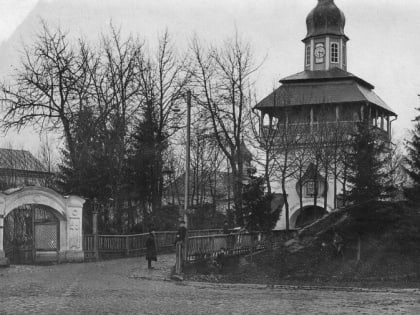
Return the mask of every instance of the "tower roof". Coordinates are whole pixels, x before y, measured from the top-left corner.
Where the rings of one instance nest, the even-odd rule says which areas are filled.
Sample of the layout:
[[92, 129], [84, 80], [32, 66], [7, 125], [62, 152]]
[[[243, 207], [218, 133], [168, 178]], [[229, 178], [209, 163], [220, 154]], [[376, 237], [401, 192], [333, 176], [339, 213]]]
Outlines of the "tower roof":
[[343, 36], [348, 39], [344, 32], [345, 21], [345, 17], [343, 12], [337, 7], [333, 0], [318, 0], [317, 6], [311, 11], [307, 17], [306, 21], [307, 27], [307, 34], [304, 40], [313, 37], [324, 35], [332, 35]]
[[276, 108], [285, 107], [330, 104], [369, 103], [380, 107], [386, 111], [390, 116], [396, 116], [393, 110], [373, 91], [374, 87], [369, 83], [346, 71], [337, 68], [327, 71], [306, 71], [284, 78], [280, 82], [284, 84], [261, 101], [254, 108], [264, 110], [272, 110]]

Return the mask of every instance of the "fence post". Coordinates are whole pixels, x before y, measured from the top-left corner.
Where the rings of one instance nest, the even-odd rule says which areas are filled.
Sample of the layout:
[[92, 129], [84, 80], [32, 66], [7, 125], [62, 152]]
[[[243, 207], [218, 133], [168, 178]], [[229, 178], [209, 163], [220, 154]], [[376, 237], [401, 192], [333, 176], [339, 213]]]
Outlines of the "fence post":
[[93, 227], [92, 227], [94, 239], [92, 240], [94, 241], [93, 244], [94, 256], [95, 260], [98, 260], [99, 258], [98, 239], [98, 224], [97, 220], [98, 212], [95, 206], [94, 206], [92, 223], [93, 225]]
[[125, 239], [126, 251], [126, 256], [129, 257], [130, 253], [130, 247], [129, 236], [127, 235]]
[[182, 247], [182, 241], [178, 241], [177, 243], [176, 241], [176, 261], [175, 272], [178, 276], [179, 275], [182, 273], [182, 264], [183, 260]]

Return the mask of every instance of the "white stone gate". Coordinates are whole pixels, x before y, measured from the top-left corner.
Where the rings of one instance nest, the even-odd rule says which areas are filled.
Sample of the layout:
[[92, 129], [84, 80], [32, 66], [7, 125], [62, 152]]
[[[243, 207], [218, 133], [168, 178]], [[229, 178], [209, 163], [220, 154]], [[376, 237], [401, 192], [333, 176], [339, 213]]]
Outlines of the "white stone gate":
[[5, 254], [4, 247], [4, 220], [9, 213], [16, 209], [25, 205], [42, 205], [51, 208], [59, 222], [58, 249], [58, 261], [62, 262], [67, 261], [83, 261], [84, 255], [82, 244], [82, 210], [85, 200], [77, 196], [70, 196], [64, 197], [53, 190], [42, 187], [27, 187], [8, 193], [0, 193], [0, 260], [4, 260]]

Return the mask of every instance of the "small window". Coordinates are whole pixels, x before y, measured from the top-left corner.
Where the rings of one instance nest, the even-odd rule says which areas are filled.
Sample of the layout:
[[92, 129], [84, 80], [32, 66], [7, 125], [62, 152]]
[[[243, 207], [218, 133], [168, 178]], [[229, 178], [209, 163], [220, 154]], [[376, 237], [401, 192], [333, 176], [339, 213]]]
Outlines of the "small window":
[[307, 183], [306, 181], [305, 187], [306, 193], [306, 197], [311, 197], [315, 196], [315, 182], [313, 181], [308, 181]]
[[339, 47], [338, 43], [332, 43], [331, 46], [331, 62], [334, 63], [338, 63], [339, 61]]
[[344, 45], [342, 46], [343, 52], [343, 66], [346, 66], [346, 46]]
[[263, 117], [263, 126], [265, 127], [269, 127], [270, 125], [270, 116], [268, 114], [264, 114]]
[[306, 62], [306, 66], [310, 66], [311, 60], [311, 46], [306, 46], [306, 53], [305, 58]]

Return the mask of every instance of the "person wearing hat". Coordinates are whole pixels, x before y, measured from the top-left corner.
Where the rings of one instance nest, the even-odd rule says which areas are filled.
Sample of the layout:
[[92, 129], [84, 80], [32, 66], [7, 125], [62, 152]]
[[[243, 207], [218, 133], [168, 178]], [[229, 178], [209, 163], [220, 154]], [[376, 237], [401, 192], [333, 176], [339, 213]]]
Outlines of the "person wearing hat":
[[[182, 265], [185, 257], [186, 257], [186, 254], [185, 249], [186, 251], [185, 241], [187, 233], [187, 229], [185, 226], [185, 222], [184, 220], [180, 220], [179, 225], [179, 229], [178, 229], [175, 241], [175, 246], [176, 244], [177, 251], [180, 250], [180, 257], [179, 255], [180, 261], [180, 266]], [[179, 245], [180, 247], [180, 248], [178, 247]]]
[[152, 266], [152, 261], [157, 261], [157, 254], [156, 243], [154, 235], [153, 230], [150, 230], [148, 237], [146, 241], [146, 259], [148, 262], [148, 269], [153, 269]]
[[185, 226], [185, 222], [184, 220], [180, 220], [179, 228], [176, 237], [176, 243], [180, 241], [184, 242], [187, 232], [187, 228]]

